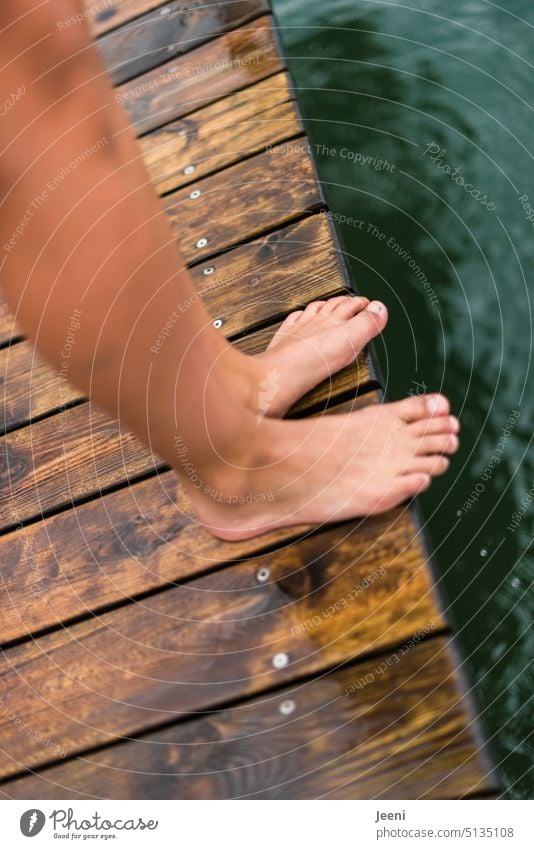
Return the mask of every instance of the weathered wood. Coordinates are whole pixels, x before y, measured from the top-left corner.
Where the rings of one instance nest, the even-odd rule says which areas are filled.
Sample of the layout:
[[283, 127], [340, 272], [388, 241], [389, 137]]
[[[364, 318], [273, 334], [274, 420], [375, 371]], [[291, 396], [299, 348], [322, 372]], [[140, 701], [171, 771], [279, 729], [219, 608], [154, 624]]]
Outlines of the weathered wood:
[[0, 377], [3, 387], [2, 405], [0, 409], [0, 432], [4, 432], [8, 429], [25, 424], [31, 419], [55, 410], [82, 397], [80, 391], [73, 385], [64, 379], [40, 357], [30, 342], [23, 341], [0, 350]]
[[74, 501], [85, 496], [98, 494], [101, 490], [140, 474], [153, 471], [161, 461], [157, 461], [130, 432], [126, 431], [93, 404], [83, 404], [0, 438], [0, 485], [4, 493], [0, 509], [0, 527], [8, 527], [54, 508], [69, 506]]
[[[470, 733], [469, 720], [458, 693], [458, 684], [446, 641], [435, 637], [410, 648], [350, 667], [311, 682], [146, 736], [142, 739], [126, 742], [5, 784], [1, 790], [5, 798], [38, 799], [87, 798], [144, 799], [226, 799], [232, 798], [305, 799], [324, 797], [342, 799], [384, 799], [459, 798], [468, 790], [482, 792], [494, 786], [481, 767]], [[294, 710], [286, 714], [288, 703]]]
[[[168, 0], [83, 0], [86, 7], [86, 15], [93, 35], [98, 36], [126, 23], [159, 7], [165, 6]], [[184, 0], [184, 6], [189, 7], [191, 4], [190, 0]]]
[[283, 66], [276, 44], [270, 17], [266, 16], [229, 33], [128, 82], [115, 89], [115, 97], [125, 108], [135, 131], [139, 134], [147, 132], [172, 120], [190, 113], [211, 102], [281, 71]]
[[13, 316], [10, 309], [4, 299], [0, 290], [0, 346], [10, 342], [14, 338], [22, 336], [21, 331], [15, 323]]
[[102, 58], [113, 81], [117, 84], [142, 74], [171, 58], [184, 54], [208, 40], [245, 24], [270, 11], [265, 0], [227, 0], [223, 2], [207, 3], [203, 0], [195, 0], [185, 3], [181, 0], [175, 0], [106, 35], [97, 42]]
[[[71, 619], [178, 581], [190, 579], [220, 564], [231, 564], [309, 535], [312, 529], [303, 527], [279, 530], [245, 542], [228, 543], [215, 539], [198, 522], [193, 507], [178, 478], [172, 471], [114, 492], [0, 537], [0, 564], [2, 582], [0, 643], [4, 644]], [[370, 393], [352, 403], [348, 402], [335, 408], [334, 412], [346, 412], [377, 400], [376, 393]]]
[[[194, 263], [246, 240], [252, 239], [267, 230], [281, 227], [293, 219], [317, 208], [322, 204], [321, 191], [314, 174], [312, 162], [305, 143], [294, 141], [235, 165], [168, 196], [164, 200], [165, 209], [186, 263]], [[270, 241], [278, 239], [275, 233]]]
[[[256, 561], [251, 560], [147, 598], [142, 601], [7, 650], [0, 665], [0, 729], [3, 753], [0, 763], [0, 775], [49, 761], [52, 747], [71, 753], [152, 727], [157, 723], [255, 694], [263, 690], [397, 644], [422, 631], [431, 632], [443, 624], [432, 596], [428, 574], [424, 568], [420, 543], [411, 521], [396, 511], [375, 521], [345, 524]], [[272, 656], [285, 651], [290, 661], [277, 669]], [[257, 582], [258, 569], [269, 565], [270, 579], [264, 583]], [[17, 716], [33, 734], [21, 735]], [[51, 741], [47, 748], [35, 741], [36, 734]]]
[[[231, 250], [190, 270], [198, 290], [212, 317], [223, 318], [222, 332], [228, 337], [233, 337], [251, 330], [259, 325], [265, 325], [283, 317], [313, 300], [322, 299], [348, 292], [340, 262], [340, 257], [332, 238], [331, 226], [324, 215], [315, 215]], [[252, 353], [258, 350], [258, 344], [246, 350]]]
[[159, 193], [163, 194], [235, 163], [246, 157], [264, 150], [269, 145], [275, 145], [302, 132], [302, 126], [290, 93], [287, 74], [280, 73], [209, 105], [139, 139], [139, 143], [151, 178]]

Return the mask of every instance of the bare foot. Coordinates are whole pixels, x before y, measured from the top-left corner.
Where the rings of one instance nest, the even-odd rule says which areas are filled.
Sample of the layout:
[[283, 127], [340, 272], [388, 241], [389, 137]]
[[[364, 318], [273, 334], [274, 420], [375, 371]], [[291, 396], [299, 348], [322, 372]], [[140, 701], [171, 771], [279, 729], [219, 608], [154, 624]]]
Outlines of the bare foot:
[[265, 352], [254, 357], [247, 357], [245, 365], [249, 372], [248, 378], [253, 387], [250, 397], [250, 402], [260, 417], [267, 416], [281, 418], [296, 401], [317, 385], [353, 362], [368, 343], [384, 329], [388, 316], [386, 307], [378, 301], [371, 302], [365, 297], [341, 296], [329, 300], [312, 302], [303, 310], [291, 313], [278, 330]]
[[230, 463], [219, 456], [194, 471], [202, 486], [189, 487], [201, 521], [215, 536], [228, 540], [246, 539], [280, 527], [301, 524], [317, 524], [382, 513], [426, 489], [434, 476], [444, 473], [450, 463], [444, 455], [457, 451], [459, 423], [449, 413], [449, 402], [441, 395], [426, 395], [388, 404], [373, 405], [352, 413], [295, 421], [280, 421], [266, 418], [258, 425], [244, 426], [243, 435], [248, 435], [246, 458], [234, 455]]

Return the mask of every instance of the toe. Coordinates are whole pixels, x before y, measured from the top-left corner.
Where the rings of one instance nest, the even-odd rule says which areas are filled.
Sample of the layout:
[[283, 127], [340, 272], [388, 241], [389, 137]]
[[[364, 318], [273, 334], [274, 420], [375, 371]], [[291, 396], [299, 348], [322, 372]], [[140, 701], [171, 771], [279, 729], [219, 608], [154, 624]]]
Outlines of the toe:
[[420, 421], [432, 417], [440, 417], [447, 416], [449, 412], [449, 402], [444, 396], [437, 394], [429, 395], [411, 396], [395, 404], [396, 410], [401, 418], [408, 422]]
[[441, 455], [436, 455], [426, 456], [416, 456], [411, 467], [415, 472], [427, 474], [433, 477], [442, 475], [447, 471], [450, 465], [450, 462], [448, 458]]
[[418, 439], [416, 449], [418, 454], [453, 454], [458, 450], [459, 444], [459, 438], [454, 434], [445, 434], [430, 436], [425, 436]]
[[289, 338], [287, 334], [298, 322], [303, 315], [305, 311], [299, 310], [289, 314], [277, 330], [266, 349], [268, 350], [273, 349], [280, 343], [285, 341]]
[[307, 305], [304, 311], [304, 316], [306, 317], [314, 315], [321, 311], [327, 302], [325, 301], [314, 301]]
[[327, 310], [337, 318], [347, 320], [355, 316], [368, 306], [369, 302], [367, 298], [356, 296], [342, 296], [330, 299], [325, 306], [325, 311]]
[[415, 496], [424, 491], [431, 485], [431, 475], [423, 472], [413, 472], [399, 477], [399, 487], [400, 491], [399, 496], [399, 500], [402, 501]]
[[416, 422], [411, 426], [415, 435], [419, 437], [425, 435], [459, 433], [460, 427], [459, 421], [453, 416], [436, 416], [438, 417], [427, 418]]
[[383, 304], [379, 304], [380, 309], [375, 311], [371, 309], [372, 303], [359, 312], [344, 325], [345, 332], [349, 335], [355, 351], [359, 353], [365, 346], [383, 330], [386, 324], [388, 316], [387, 309]]

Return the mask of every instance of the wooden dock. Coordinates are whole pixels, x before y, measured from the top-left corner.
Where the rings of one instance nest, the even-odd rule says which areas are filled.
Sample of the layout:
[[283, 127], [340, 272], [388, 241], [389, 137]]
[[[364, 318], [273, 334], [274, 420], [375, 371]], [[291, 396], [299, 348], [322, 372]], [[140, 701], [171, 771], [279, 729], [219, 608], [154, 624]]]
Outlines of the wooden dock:
[[[0, 316], [1, 370], [4, 383], [0, 525], [2, 656], [0, 660], [0, 790], [4, 798], [455, 798], [497, 793], [456, 668], [449, 625], [438, 606], [417, 521], [410, 506], [377, 518], [318, 529], [291, 529], [233, 545], [213, 539], [198, 524], [176, 476], [131, 436], [42, 364], [3, 306]], [[311, 301], [343, 293], [351, 284], [325, 206], [266, 0], [240, 0], [211, 4], [149, 0], [88, 0], [88, 16], [117, 92], [138, 134], [143, 156], [197, 286], [220, 331], [248, 352], [262, 351], [285, 314]], [[356, 364], [302, 400], [292, 415], [310, 415], [380, 401], [380, 388], [364, 355]]]

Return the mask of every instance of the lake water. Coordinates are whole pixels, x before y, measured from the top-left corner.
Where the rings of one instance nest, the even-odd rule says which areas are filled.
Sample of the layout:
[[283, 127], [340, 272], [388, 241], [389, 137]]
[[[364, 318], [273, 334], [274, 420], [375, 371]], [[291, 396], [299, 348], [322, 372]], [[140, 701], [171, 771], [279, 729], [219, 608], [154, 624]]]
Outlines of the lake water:
[[390, 400], [425, 388], [446, 392], [462, 422], [462, 446], [447, 474], [418, 502], [436, 559], [436, 577], [448, 616], [456, 631], [495, 764], [510, 796], [531, 798], [534, 784], [532, 637], [533, 603], [534, 456], [531, 445], [534, 416], [534, 388], [532, 358], [532, 299], [534, 292], [534, 8], [531, 0], [507, 0], [506, 7], [483, 0], [413, 0], [406, 4], [392, 0], [331, 0], [327, 3], [274, 0], [274, 9], [328, 203], [350, 263], [357, 291], [386, 302], [390, 312], [389, 326], [375, 349]]

